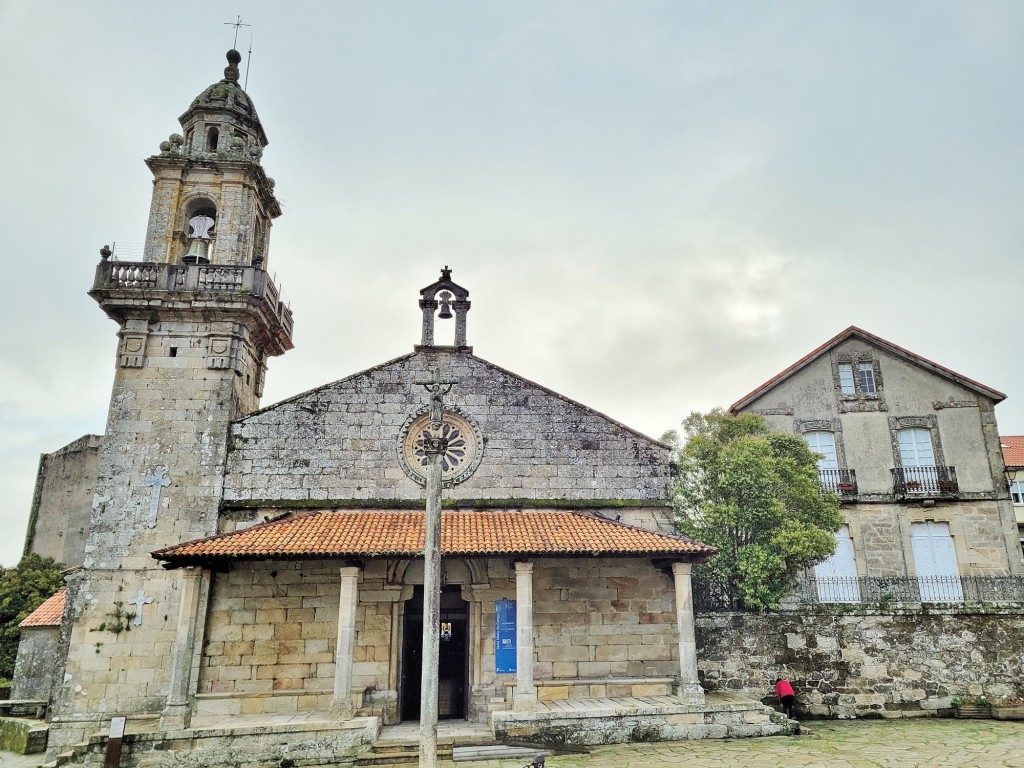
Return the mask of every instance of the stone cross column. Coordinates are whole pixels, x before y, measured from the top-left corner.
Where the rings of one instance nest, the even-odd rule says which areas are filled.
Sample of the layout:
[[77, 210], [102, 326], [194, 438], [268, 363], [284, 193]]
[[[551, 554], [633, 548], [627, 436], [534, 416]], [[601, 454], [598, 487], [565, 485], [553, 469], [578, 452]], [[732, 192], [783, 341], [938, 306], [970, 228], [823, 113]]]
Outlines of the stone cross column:
[[424, 559], [424, 598], [422, 643], [419, 764], [420, 768], [434, 768], [437, 764], [437, 744], [440, 600], [441, 580], [441, 539], [443, 471], [441, 461], [448, 448], [447, 438], [442, 437], [443, 415], [443, 395], [449, 392], [454, 382], [441, 380], [439, 371], [435, 371], [431, 382], [419, 382], [431, 395], [429, 412], [430, 434], [424, 440], [424, 451], [428, 460], [426, 484]]
[[517, 562], [515, 566], [516, 578], [516, 636], [517, 640], [516, 657], [517, 676], [512, 708], [516, 711], [527, 711], [535, 709], [537, 701], [537, 690], [533, 680], [533, 598], [532, 581], [533, 563]]
[[675, 596], [679, 642], [680, 682], [678, 697], [681, 703], [704, 704], [704, 692], [699, 683], [694, 625], [694, 615], [691, 584], [691, 563], [677, 562], [672, 564], [675, 586]]
[[171, 668], [170, 687], [166, 704], [160, 719], [161, 727], [169, 730], [189, 728], [192, 714], [192, 671], [196, 654], [200, 652], [202, 643], [197, 641], [196, 632], [206, 571], [197, 567], [188, 567], [181, 570], [181, 591], [175, 640], [171, 652]]
[[353, 680], [353, 662], [356, 632], [356, 617], [358, 602], [358, 579], [360, 572], [359, 567], [343, 567], [339, 569], [340, 585], [337, 644], [336, 642], [334, 691], [331, 707], [331, 713], [341, 719], [350, 720], [354, 715], [351, 691]]

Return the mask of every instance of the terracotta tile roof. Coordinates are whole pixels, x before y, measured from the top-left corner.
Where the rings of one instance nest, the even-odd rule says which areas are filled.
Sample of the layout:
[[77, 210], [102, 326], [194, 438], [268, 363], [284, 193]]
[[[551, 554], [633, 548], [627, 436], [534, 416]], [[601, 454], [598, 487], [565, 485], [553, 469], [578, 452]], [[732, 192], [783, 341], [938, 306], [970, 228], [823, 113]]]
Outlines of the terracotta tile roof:
[[1024, 435], [1018, 435], [1016, 436], [1000, 436], [1001, 447], [1005, 466], [1010, 467], [1024, 467]]
[[954, 371], [860, 328], [856, 326], [850, 326], [738, 400], [729, 407], [729, 412], [735, 414], [747, 406], [774, 386], [803, 368], [850, 337], [858, 337], [865, 341], [948, 379], [950, 379], [991, 399], [997, 403], [1006, 399], [1006, 395]]
[[19, 624], [20, 628], [60, 626], [63, 614], [65, 603], [66, 590], [62, 588], [46, 600]]
[[[679, 536], [661, 534], [587, 513], [563, 510], [551, 511], [500, 510], [496, 511], [443, 511], [442, 516], [442, 552], [446, 555], [474, 556], [508, 554], [569, 555], [579, 554], [680, 555], [693, 560], [705, 560], [716, 552], [715, 548]], [[351, 556], [374, 557], [395, 556], [414, 557], [422, 555], [424, 543], [424, 513], [419, 511], [330, 511], [313, 512], [257, 525], [247, 529], [183, 543], [151, 553], [158, 559], [178, 564], [215, 559], [322, 558]]]

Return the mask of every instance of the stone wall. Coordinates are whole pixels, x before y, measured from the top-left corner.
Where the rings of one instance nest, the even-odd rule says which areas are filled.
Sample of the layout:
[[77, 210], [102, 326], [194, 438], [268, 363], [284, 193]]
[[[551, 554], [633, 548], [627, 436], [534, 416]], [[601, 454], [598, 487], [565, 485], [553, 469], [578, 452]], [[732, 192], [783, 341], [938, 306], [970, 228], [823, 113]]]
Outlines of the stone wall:
[[336, 564], [325, 562], [305, 563], [283, 562], [239, 565], [226, 574], [216, 574], [211, 588], [206, 636], [201, 660], [198, 690], [200, 697], [199, 714], [250, 714], [267, 712], [329, 710], [333, 689], [340, 583]]
[[52, 692], [58, 684], [64, 669], [64, 658], [60, 642], [60, 627], [29, 627], [21, 629], [11, 693], [11, 698], [17, 700], [34, 700], [49, 701]]
[[890, 611], [835, 608], [812, 613], [732, 614], [707, 614], [696, 617], [697, 649], [701, 683], [709, 690], [728, 690], [759, 699], [770, 694], [776, 676], [788, 677], [797, 691], [797, 712], [816, 717], [912, 716], [948, 710], [954, 697], [983, 695], [992, 700], [1024, 693], [1024, 616], [1015, 610], [964, 607], [957, 609], [925, 609]]
[[1006, 523], [1009, 518], [1004, 508], [1006, 502], [994, 500], [935, 501], [928, 504], [908, 503], [843, 504], [841, 511], [849, 524], [859, 575], [870, 577], [901, 577], [917, 575], [911, 538], [913, 523], [931, 521], [948, 523], [960, 574], [966, 576], [1006, 576], [1008, 559], [1018, 565], [1021, 560], [1018, 546], [1007, 547], [1016, 537], [1007, 534]]
[[422, 499], [424, 489], [400, 467], [399, 450], [403, 427], [427, 405], [427, 393], [416, 382], [429, 380], [436, 369], [457, 382], [445, 401], [478, 427], [482, 454], [478, 468], [462, 482], [446, 490], [446, 499], [586, 499], [665, 500], [669, 478], [668, 448], [598, 413], [472, 355], [436, 349], [416, 353], [306, 393], [233, 423], [223, 497], [228, 502], [243, 500], [366, 499]]
[[[324, 711], [330, 708], [334, 684], [339, 592], [338, 563], [326, 561], [241, 563], [213, 578], [198, 682], [197, 715]], [[541, 700], [579, 697], [664, 694], [671, 692], [672, 678], [678, 671], [678, 641], [672, 580], [645, 560], [604, 558], [535, 560], [534, 583], [535, 674]], [[357, 708], [391, 722], [397, 719], [404, 610], [416, 584], [422, 582], [422, 563], [368, 561], [360, 578], [353, 669]], [[516, 596], [515, 582], [510, 560], [498, 558], [469, 565], [462, 560], [445, 560], [445, 583], [461, 584], [469, 618], [470, 718], [485, 719], [488, 712], [508, 707], [506, 688], [514, 683], [515, 675], [495, 672], [495, 603]]]
[[[618, 678], [671, 677], [679, 672], [677, 632], [673, 580], [654, 568], [648, 560], [600, 558], [592, 560], [537, 561], [534, 572], [535, 677], [539, 680], [587, 679]], [[564, 696], [541, 689], [539, 697], [569, 698], [570, 690]], [[583, 696], [592, 695], [588, 685], [586, 691], [570, 691]], [[600, 696], [621, 695], [613, 689]]]
[[93, 498], [99, 466], [99, 449], [103, 437], [95, 435], [85, 435], [55, 452], [41, 456], [26, 541], [25, 551], [52, 558], [68, 568], [83, 564], [87, 533], [91, 515]]

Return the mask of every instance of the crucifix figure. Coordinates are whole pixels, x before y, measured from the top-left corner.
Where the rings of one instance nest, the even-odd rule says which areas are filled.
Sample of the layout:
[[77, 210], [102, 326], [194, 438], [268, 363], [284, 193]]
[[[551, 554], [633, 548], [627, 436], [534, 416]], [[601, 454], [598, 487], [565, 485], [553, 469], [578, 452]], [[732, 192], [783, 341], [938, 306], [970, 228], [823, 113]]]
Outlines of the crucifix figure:
[[152, 487], [149, 511], [147, 519], [147, 527], [155, 529], [157, 520], [159, 502], [162, 488], [170, 485], [171, 481], [167, 473], [169, 469], [165, 466], [158, 466], [150, 476], [145, 479], [145, 485]]
[[439, 370], [435, 369], [432, 380], [416, 382], [430, 393], [430, 437], [423, 440], [424, 452], [428, 459], [426, 487], [424, 562], [424, 602], [422, 647], [419, 768], [435, 768], [437, 761], [437, 742], [440, 601], [442, 457], [447, 449], [448, 439], [441, 434], [443, 414], [443, 398], [451, 389], [455, 382], [451, 380], [442, 380]]
[[134, 599], [127, 601], [129, 605], [136, 605], [133, 624], [136, 626], [142, 625], [143, 619], [143, 606], [153, 602], [153, 598], [145, 595], [145, 589], [140, 589], [137, 595]]
[[431, 395], [429, 415], [431, 430], [440, 429], [442, 423], [443, 407], [443, 396], [449, 393], [455, 382], [442, 380], [440, 372], [435, 368], [432, 380], [415, 382], [417, 384], [424, 387]]

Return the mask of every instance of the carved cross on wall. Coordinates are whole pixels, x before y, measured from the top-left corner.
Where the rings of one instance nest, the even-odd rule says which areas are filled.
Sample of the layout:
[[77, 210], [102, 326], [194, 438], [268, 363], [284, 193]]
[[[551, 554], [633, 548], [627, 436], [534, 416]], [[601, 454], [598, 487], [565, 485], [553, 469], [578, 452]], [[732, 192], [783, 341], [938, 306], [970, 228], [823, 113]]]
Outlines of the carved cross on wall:
[[153, 602], [153, 597], [145, 596], [145, 589], [140, 589], [137, 595], [134, 599], [127, 601], [129, 605], [136, 605], [135, 615], [133, 623], [136, 626], [140, 626], [143, 621], [143, 606]]
[[149, 512], [147, 518], [147, 527], [152, 528], [156, 527], [158, 512], [158, 507], [162, 488], [170, 485], [171, 481], [167, 473], [169, 469], [165, 466], [158, 466], [150, 476], [145, 479], [145, 485], [152, 487]]

